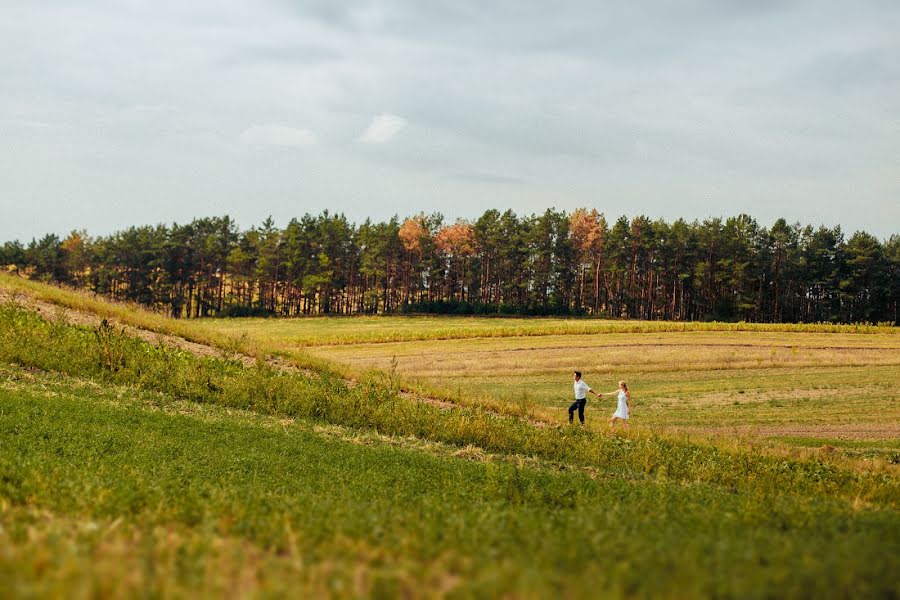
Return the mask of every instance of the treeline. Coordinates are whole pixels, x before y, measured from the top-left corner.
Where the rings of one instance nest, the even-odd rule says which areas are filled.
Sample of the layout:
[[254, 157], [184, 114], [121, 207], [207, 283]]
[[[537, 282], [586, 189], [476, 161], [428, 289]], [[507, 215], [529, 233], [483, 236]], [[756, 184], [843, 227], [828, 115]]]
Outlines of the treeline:
[[242, 231], [230, 217], [203, 218], [184, 224], [133, 227], [108, 236], [93, 237], [79, 230], [62, 239], [52, 234], [26, 244], [7, 242], [0, 249], [0, 264], [29, 277], [87, 289], [120, 300], [133, 301], [182, 317], [255, 315], [372, 314], [411, 312], [598, 316], [682, 320], [740, 320], [762, 322], [897, 322], [900, 291], [900, 235], [883, 242], [862, 231], [846, 239], [841, 229], [790, 224], [781, 218], [767, 229], [748, 216], [690, 222], [621, 217], [611, 224], [596, 210], [578, 209], [571, 213], [553, 210], [529, 217], [490, 209], [476, 220], [446, 223], [440, 214], [353, 224], [340, 214], [305, 215], [278, 229], [270, 217], [261, 226]]

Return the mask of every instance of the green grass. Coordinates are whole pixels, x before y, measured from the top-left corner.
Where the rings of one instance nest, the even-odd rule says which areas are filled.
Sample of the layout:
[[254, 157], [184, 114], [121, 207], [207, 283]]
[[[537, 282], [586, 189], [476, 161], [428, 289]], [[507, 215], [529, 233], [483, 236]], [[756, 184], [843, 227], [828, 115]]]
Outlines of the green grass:
[[735, 491], [712, 483], [680, 484], [666, 480], [637, 480], [612, 473], [594, 478], [580, 472], [516, 467], [506, 463], [467, 461], [373, 441], [358, 445], [318, 433], [311, 423], [180, 401], [168, 395], [7, 367], [0, 369], [0, 570], [13, 596], [54, 592], [193, 596], [238, 589], [247, 594], [367, 596], [430, 595], [441, 589], [453, 596], [763, 597], [776, 592], [779, 597], [883, 597], [900, 593], [893, 574], [900, 566], [900, 515], [893, 509], [861, 508], [827, 497]]
[[195, 326], [194, 321], [173, 319], [136, 304], [114, 302], [102, 297], [49, 285], [0, 272], [0, 290], [4, 291], [14, 299], [19, 295], [29, 297], [70, 309], [96, 315], [103, 318], [116, 320], [118, 323], [157, 333], [178, 336], [197, 343], [206, 344], [233, 351], [240, 351], [256, 356], [265, 356], [268, 348], [259, 348], [251, 344], [244, 338], [235, 338], [212, 331], [204, 331]]
[[[880, 424], [889, 429], [897, 411], [898, 368], [893, 333], [684, 332], [601, 335], [608, 348], [591, 359], [592, 348], [576, 345], [593, 361], [588, 382], [626, 372], [635, 390], [637, 431], [617, 436], [590, 429], [537, 427], [479, 409], [480, 403], [509, 407], [508, 413], [538, 408], [558, 417], [571, 385], [569, 352], [553, 335], [319, 346], [350, 363], [311, 371], [281, 372], [262, 363], [246, 367], [238, 360], [199, 357], [165, 344], [134, 339], [116, 327], [73, 326], [11, 304], [0, 304], [0, 579], [13, 596], [894, 597], [900, 595], [900, 457], [896, 439], [845, 438], [846, 427]], [[297, 350], [263, 338], [232, 339], [234, 332], [202, 332], [198, 323], [172, 325], [163, 317], [142, 315], [133, 308], [79, 307], [135, 325], [160, 317], [158, 332], [177, 333], [234, 350], [253, 345], [259, 357], [275, 351], [290, 354]], [[435, 389], [469, 406], [446, 410], [400, 397], [399, 388], [411, 386], [390, 371], [415, 367]], [[821, 425], [841, 435], [813, 435], [784, 425]], [[472, 365], [458, 380], [442, 378], [456, 360]], [[63, 303], [78, 305], [71, 292], [36, 290]], [[737, 427], [769, 427], [768, 439]], [[372, 359], [387, 370], [360, 374]], [[716, 435], [679, 434], [693, 426]], [[599, 406], [589, 404], [589, 419], [596, 423]], [[337, 373], [357, 373], [353, 386]], [[296, 357], [304, 365], [333, 364]], [[519, 407], [522, 390], [535, 396]]]
[[[0, 288], [119, 320], [117, 321], [260, 357], [279, 355], [298, 365], [338, 377], [358, 378], [371, 367], [388, 372], [401, 388], [471, 407], [484, 407], [502, 414], [529, 415], [551, 422], [565, 421], [571, 369], [580, 368], [594, 387], [613, 389], [618, 378], [629, 379], [637, 408], [632, 426], [672, 432], [777, 439], [789, 444], [795, 438], [890, 440], [900, 438], [900, 327], [603, 321], [589, 319], [450, 317], [386, 317], [176, 321], [126, 305], [113, 304], [81, 294], [7, 276], [0, 276]], [[602, 425], [613, 407], [594, 402], [590, 404], [591, 426]]]
[[80, 376], [91, 376], [110, 383], [128, 384], [189, 400], [378, 431], [392, 435], [412, 436], [458, 446], [474, 445], [491, 452], [532, 456], [586, 466], [637, 478], [662, 475], [676, 481], [707, 481], [738, 488], [769, 488], [775, 491], [789, 485], [804, 493], [820, 493], [900, 505], [900, 481], [866, 470], [848, 470], [814, 460], [799, 461], [760, 456], [730, 446], [702, 444], [646, 433], [623, 439], [570, 428], [536, 428], [517, 419], [499, 417], [476, 408], [445, 410], [401, 398], [389, 378], [370, 377], [351, 388], [345, 382], [326, 373], [314, 375], [278, 371], [261, 364], [250, 368], [217, 358], [203, 358], [163, 345], [155, 345], [127, 336], [109, 327], [90, 328], [49, 321], [16, 306], [2, 305], [0, 313], [0, 361]]

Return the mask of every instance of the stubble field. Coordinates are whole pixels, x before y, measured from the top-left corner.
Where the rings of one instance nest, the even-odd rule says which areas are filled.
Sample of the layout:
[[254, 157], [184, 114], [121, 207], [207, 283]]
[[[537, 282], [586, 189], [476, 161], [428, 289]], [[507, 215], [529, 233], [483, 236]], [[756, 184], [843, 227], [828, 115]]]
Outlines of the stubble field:
[[[633, 426], [666, 432], [683, 432], [804, 446], [830, 445], [861, 455], [888, 453], [900, 448], [900, 336], [895, 329], [884, 327], [797, 326], [699, 323], [656, 323], [546, 319], [541, 320], [441, 317], [353, 319], [252, 320], [206, 321], [203, 326], [215, 331], [267, 339], [288, 356], [325, 358], [360, 373], [370, 369], [396, 372], [409, 382], [462, 403], [504, 408], [552, 422], [564, 422], [571, 394], [571, 371], [582, 370], [588, 383], [598, 391], [615, 391], [618, 379], [628, 380], [633, 396]], [[588, 420], [601, 427], [614, 409], [614, 398], [588, 398]]]

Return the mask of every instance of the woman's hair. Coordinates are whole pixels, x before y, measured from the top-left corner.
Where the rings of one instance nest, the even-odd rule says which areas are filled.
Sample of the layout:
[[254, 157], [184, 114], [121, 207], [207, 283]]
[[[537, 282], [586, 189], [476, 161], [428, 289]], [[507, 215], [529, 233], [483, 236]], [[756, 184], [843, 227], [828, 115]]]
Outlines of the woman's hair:
[[620, 380], [619, 382], [619, 386], [623, 388], [626, 392], [628, 389], [627, 383], [624, 380]]

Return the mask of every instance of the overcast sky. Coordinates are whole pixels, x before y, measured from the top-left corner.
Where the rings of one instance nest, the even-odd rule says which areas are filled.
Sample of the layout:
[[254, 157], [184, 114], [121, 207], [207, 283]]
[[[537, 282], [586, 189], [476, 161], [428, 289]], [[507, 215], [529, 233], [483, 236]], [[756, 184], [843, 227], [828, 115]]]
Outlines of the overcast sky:
[[528, 213], [556, 208], [595, 207], [614, 218], [620, 214], [689, 219], [749, 213], [768, 226], [776, 217], [867, 230], [882, 238], [900, 231], [900, 2], [733, 0], [670, 2], [388, 2], [253, 0], [130, 1], [0, 0], [0, 241], [83, 228], [98, 235], [128, 226], [229, 214], [246, 228], [272, 215], [281, 226], [292, 217], [329, 208], [356, 220], [438, 211], [450, 218], [474, 218], [490, 207]]

